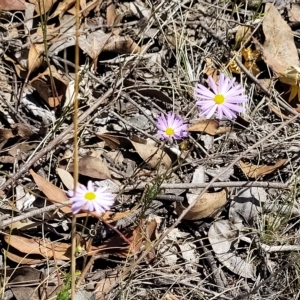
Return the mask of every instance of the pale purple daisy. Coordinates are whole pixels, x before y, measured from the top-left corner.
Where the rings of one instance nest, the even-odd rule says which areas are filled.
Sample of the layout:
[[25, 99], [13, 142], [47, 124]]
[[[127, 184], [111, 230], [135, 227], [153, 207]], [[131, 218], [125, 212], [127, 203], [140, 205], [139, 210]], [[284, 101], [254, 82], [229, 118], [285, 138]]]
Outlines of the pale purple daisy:
[[213, 79], [210, 75], [208, 78], [210, 85], [211, 90], [200, 84], [197, 84], [195, 88], [195, 97], [200, 100], [195, 103], [202, 108], [201, 109], [200, 116], [204, 116], [208, 119], [212, 117], [216, 112], [218, 118], [221, 119], [225, 116], [229, 119], [237, 118], [236, 114], [244, 111], [244, 108], [238, 104], [247, 102], [247, 96], [243, 95], [244, 90], [240, 84], [234, 85], [235, 78], [229, 80], [224, 74], [220, 74], [218, 87]]
[[182, 117], [171, 112], [169, 112], [166, 117], [162, 114], [163, 115], [157, 117], [157, 121], [158, 133], [163, 139], [167, 140], [172, 141], [172, 139], [179, 139], [186, 138], [188, 135], [187, 128], [188, 130], [188, 125], [183, 123], [185, 122], [184, 121]]
[[114, 201], [114, 197], [112, 193], [106, 191], [107, 187], [98, 188], [94, 188], [92, 181], [89, 181], [86, 187], [83, 185], [76, 186], [75, 195], [73, 190], [68, 190], [67, 194], [70, 199], [72, 203], [72, 210], [73, 214], [77, 214], [82, 208], [86, 210], [91, 212], [95, 211], [99, 214], [105, 213], [113, 205]]

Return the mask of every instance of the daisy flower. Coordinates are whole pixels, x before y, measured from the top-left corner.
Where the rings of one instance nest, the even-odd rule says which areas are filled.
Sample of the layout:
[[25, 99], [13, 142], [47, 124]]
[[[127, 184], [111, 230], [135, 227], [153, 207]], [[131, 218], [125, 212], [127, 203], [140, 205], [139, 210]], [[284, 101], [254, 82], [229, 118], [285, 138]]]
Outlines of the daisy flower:
[[163, 114], [160, 116], [158, 116], [157, 121], [158, 134], [165, 140], [180, 139], [184, 138], [188, 136], [188, 131], [187, 133], [188, 125], [183, 123], [185, 122], [184, 121], [182, 117], [174, 114], [175, 113], [169, 112], [166, 118]]
[[114, 195], [109, 192], [105, 192], [107, 189], [107, 187], [99, 188], [94, 188], [92, 181], [89, 181], [86, 188], [83, 184], [76, 187], [75, 194], [73, 190], [68, 190], [67, 194], [70, 199], [72, 203], [72, 210], [73, 214], [76, 214], [83, 208], [91, 212], [96, 211], [98, 215], [103, 213], [110, 209], [114, 202]]
[[199, 100], [196, 104], [201, 107], [200, 116], [204, 116], [208, 119], [212, 117], [216, 112], [219, 119], [223, 119], [223, 115], [229, 119], [237, 118], [236, 114], [244, 111], [244, 108], [237, 104], [248, 102], [247, 101], [247, 96], [243, 95], [244, 90], [240, 84], [234, 85], [235, 78], [230, 80], [222, 73], [219, 78], [219, 82], [218, 87], [212, 77], [210, 75], [208, 78], [210, 85], [211, 90], [200, 84], [197, 84], [195, 88], [195, 97]]

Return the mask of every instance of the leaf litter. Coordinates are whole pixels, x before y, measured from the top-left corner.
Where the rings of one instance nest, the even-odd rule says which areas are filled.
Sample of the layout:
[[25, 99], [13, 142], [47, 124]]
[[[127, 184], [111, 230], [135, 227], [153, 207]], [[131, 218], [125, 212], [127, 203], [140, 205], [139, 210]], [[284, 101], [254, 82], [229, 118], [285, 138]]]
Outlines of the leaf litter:
[[[76, 12], [74, 0], [12, 1], [0, 0], [1, 15], [0, 28], [0, 98], [1, 199], [0, 203], [1, 253], [3, 292], [5, 299], [59, 299], [69, 289], [72, 207], [66, 192], [74, 187], [73, 171], [78, 163], [78, 184], [86, 185], [91, 180], [95, 190], [104, 189], [113, 194], [115, 202], [102, 216], [83, 208], [76, 216], [76, 265], [79, 272], [77, 297], [82, 293], [93, 293], [97, 299], [117, 299], [123, 289], [123, 298], [176, 299], [222, 299], [258, 298], [263, 299], [297, 299], [298, 290], [299, 196], [297, 183], [299, 174], [299, 121], [296, 117], [300, 107], [299, 28], [299, 4], [282, 1], [278, 4], [195, 1], [190, 2], [102, 1], [80, 1], [80, 14]], [[230, 120], [213, 115], [209, 120], [200, 116], [194, 93], [196, 84], [210, 89], [208, 76], [212, 76], [219, 92], [214, 100], [218, 105], [222, 104], [222, 84], [220, 75], [236, 79], [232, 86], [241, 85], [248, 101], [240, 106], [238, 118]], [[162, 140], [157, 128], [157, 117], [173, 112], [188, 125], [188, 134], [178, 133], [182, 139]], [[78, 30], [79, 60], [79, 110], [74, 112], [76, 23], [76, 13], [81, 21]], [[78, 133], [79, 161], [74, 163], [73, 127], [72, 122], [74, 113], [81, 119]], [[171, 138], [178, 124], [169, 122], [164, 130]], [[32, 285], [20, 288], [32, 279]]]

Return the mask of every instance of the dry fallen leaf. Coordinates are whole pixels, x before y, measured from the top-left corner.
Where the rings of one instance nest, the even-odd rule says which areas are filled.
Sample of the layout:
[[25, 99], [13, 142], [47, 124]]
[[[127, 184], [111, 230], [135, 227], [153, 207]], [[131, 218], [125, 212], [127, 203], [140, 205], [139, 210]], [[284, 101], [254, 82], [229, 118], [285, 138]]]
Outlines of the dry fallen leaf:
[[293, 67], [299, 67], [299, 61], [297, 49], [295, 45], [293, 32], [290, 27], [287, 23], [282, 17], [275, 6], [271, 3], [266, 3], [265, 8], [265, 16], [263, 22], [263, 30], [265, 37], [265, 41], [263, 47], [265, 52], [266, 51], [276, 59], [280, 64], [286, 68]]
[[24, 11], [26, 8], [25, 4], [25, 0], [0, 0], [0, 11], [11, 11], [17, 10]]
[[10, 247], [9, 250], [4, 250], [4, 255], [5, 253], [6, 257], [15, 262], [19, 264], [26, 264], [28, 265], [39, 264], [43, 262], [47, 261], [47, 259], [40, 255], [30, 255], [30, 254], [25, 256], [24, 253], [17, 251]]
[[42, 53], [44, 52], [44, 45], [43, 43], [41, 44], [31, 44], [28, 55], [28, 68], [29, 72], [32, 72], [36, 70], [42, 65], [43, 61], [43, 57]]
[[55, 254], [56, 259], [66, 260], [70, 260], [71, 250], [70, 252], [71, 245], [67, 243], [55, 242], [47, 242], [41, 239], [36, 238], [36, 239], [13, 235], [4, 236], [4, 240], [12, 247], [16, 249], [20, 252], [26, 254], [31, 254], [41, 255], [46, 258], [51, 259]]
[[86, 53], [94, 60], [98, 58], [99, 55], [103, 50], [106, 44], [111, 36], [111, 33], [104, 33], [103, 31], [99, 30], [88, 34], [89, 35], [81, 35], [79, 38], [79, 47]]
[[59, 15], [59, 19], [61, 19], [66, 12], [73, 6], [75, 5], [76, 0], [61, 0], [58, 5], [54, 13], [48, 18], [51, 19]]
[[[60, 189], [51, 183], [47, 180], [37, 174], [32, 170], [29, 171], [38, 187], [42, 192], [46, 195], [50, 202], [55, 203], [61, 203], [65, 202], [69, 200], [65, 192]], [[71, 213], [72, 211], [70, 207], [65, 206], [59, 209], [65, 213]]]
[[272, 173], [278, 169], [283, 165], [284, 165], [287, 160], [285, 159], [281, 159], [274, 164], [275, 165], [257, 165], [245, 163], [241, 161], [240, 162], [240, 166], [245, 175], [251, 178], [255, 178], [255, 179], [263, 176]]
[[29, 0], [29, 2], [35, 5], [35, 10], [37, 13], [36, 17], [37, 16], [47, 13], [50, 9], [57, 1], [58, 0], [42, 0], [44, 1], [38, 0]]
[[159, 148], [152, 146], [138, 143], [131, 141], [131, 143], [137, 152], [146, 163], [152, 168], [156, 169], [161, 168], [168, 169], [172, 166], [172, 162], [169, 156]]
[[[93, 178], [98, 179], [110, 179], [111, 175], [109, 170], [107, 166], [100, 158], [91, 156], [85, 156], [80, 158], [78, 164], [78, 168], [79, 174]], [[73, 172], [73, 164], [69, 164], [68, 171]]]
[[136, 142], [130, 140], [123, 136], [107, 133], [103, 134], [97, 134], [98, 137], [103, 140], [113, 149], [117, 149], [121, 147], [128, 149], [134, 148], [141, 158], [152, 168], [157, 168], [162, 167], [166, 169], [170, 168], [172, 163], [171, 159], [168, 154], [164, 152], [160, 149], [154, 146], [149, 145]]
[[[42, 98], [48, 103], [50, 107], [57, 107], [61, 103], [63, 98], [65, 95], [69, 80], [58, 72], [52, 65], [51, 67], [46, 69], [46, 71], [40, 74], [31, 80], [30, 83], [37, 91]], [[52, 82], [54, 84], [52, 87]]]
[[61, 168], [57, 168], [56, 171], [59, 177], [63, 183], [68, 189], [68, 190], [72, 190], [74, 187], [74, 179], [72, 175], [67, 171], [66, 170]]
[[213, 136], [219, 134], [225, 133], [226, 132], [230, 132], [232, 129], [229, 127], [219, 127], [219, 122], [215, 120], [204, 120], [192, 125], [188, 128], [189, 133], [190, 132], [203, 132]]
[[[237, 228], [231, 224], [228, 220], [217, 220], [210, 228], [208, 234], [208, 238], [214, 252], [218, 260], [224, 265], [231, 271], [236, 274], [243, 277], [248, 278], [255, 280], [256, 276], [256, 272], [255, 267], [252, 263], [245, 260], [241, 258], [235, 253], [234, 249], [236, 249], [238, 245], [238, 236], [239, 234]], [[249, 256], [249, 261], [251, 258]]]
[[[227, 201], [227, 194], [225, 189], [224, 189], [219, 192], [211, 193], [206, 193], [204, 194], [200, 197], [196, 195], [195, 194], [195, 198], [197, 198], [195, 205], [190, 209], [184, 217], [185, 220], [198, 220], [209, 217], [213, 217], [220, 212], [226, 203]], [[181, 203], [178, 203], [176, 207], [176, 211], [179, 216], [185, 208]]]

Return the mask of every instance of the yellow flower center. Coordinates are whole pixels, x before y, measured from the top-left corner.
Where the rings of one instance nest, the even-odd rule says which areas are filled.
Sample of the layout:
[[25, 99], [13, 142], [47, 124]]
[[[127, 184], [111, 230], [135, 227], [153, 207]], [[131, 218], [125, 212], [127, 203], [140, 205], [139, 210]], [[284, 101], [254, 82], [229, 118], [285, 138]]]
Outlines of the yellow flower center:
[[92, 201], [96, 199], [96, 194], [93, 192], [86, 192], [84, 196], [85, 200]]
[[213, 99], [214, 100], [216, 104], [223, 104], [225, 101], [225, 97], [221, 94], [216, 94]]
[[169, 136], [175, 135], [173, 134], [175, 133], [173, 128], [168, 127], [167, 129], [166, 127], [165, 133]]

